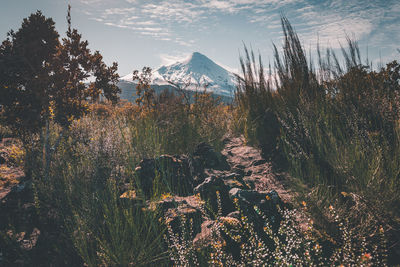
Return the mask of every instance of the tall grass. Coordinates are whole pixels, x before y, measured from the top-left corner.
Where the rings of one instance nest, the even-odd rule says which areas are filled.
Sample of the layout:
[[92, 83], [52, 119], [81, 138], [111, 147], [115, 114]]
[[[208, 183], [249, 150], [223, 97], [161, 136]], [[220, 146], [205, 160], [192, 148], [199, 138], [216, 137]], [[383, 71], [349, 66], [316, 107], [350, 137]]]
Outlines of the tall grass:
[[[399, 65], [395, 60], [380, 70], [374, 70], [362, 63], [357, 43], [349, 39], [348, 46], [341, 49], [344, 65], [340, 64], [339, 57], [329, 48], [324, 55], [318, 49], [317, 68], [308, 58], [297, 35], [286, 18], [281, 18], [284, 37], [282, 54], [275, 46], [275, 71], [266, 77], [262, 63], [254, 61], [254, 55], [245, 49], [245, 58], [241, 60], [242, 66], [242, 76], [239, 80], [239, 85], [237, 95], [239, 114], [246, 123], [243, 129], [245, 135], [251, 142], [259, 144], [266, 155], [275, 153], [288, 164], [290, 173], [309, 188], [303, 196], [315, 204], [314, 211], [319, 211], [337, 201], [343, 216], [351, 216], [352, 224], [362, 236], [375, 231], [381, 223], [391, 230], [392, 238], [397, 239], [399, 232], [400, 204], [400, 197], [397, 193], [400, 187], [400, 138], [400, 108]], [[282, 161], [278, 163], [282, 167]]]
[[[145, 195], [136, 178], [135, 167], [143, 158], [154, 158], [164, 154], [191, 153], [199, 142], [208, 142], [220, 148], [222, 136], [227, 132], [226, 116], [230, 116], [225, 106], [221, 105], [208, 94], [198, 94], [193, 103], [186, 103], [179, 96], [165, 95], [154, 100], [154, 106], [145, 107], [124, 103], [117, 107], [113, 107], [106, 104], [96, 104], [91, 107], [92, 112], [78, 121], [74, 122], [65, 134], [60, 138], [61, 129], [55, 124], [50, 125], [47, 145], [42, 144], [44, 154], [36, 159], [37, 166], [34, 170], [34, 188], [37, 208], [42, 225], [47, 225], [49, 231], [58, 233], [60, 240], [50, 250], [57, 259], [58, 264], [74, 264], [81, 262], [89, 266], [122, 266], [135, 265], [139, 266], [168, 265], [169, 259], [163, 237], [166, 228], [160, 220], [161, 215], [159, 211], [146, 208], [146, 200], [156, 198], [161, 194], [178, 190], [172, 187], [181, 185], [169, 184], [168, 170], [155, 174], [159, 178], [154, 180], [152, 196]], [[120, 198], [121, 194], [129, 190], [135, 190], [136, 198]], [[57, 147], [52, 153], [50, 167], [45, 169], [47, 153]], [[61, 257], [60, 253], [64, 249], [75, 256]]]

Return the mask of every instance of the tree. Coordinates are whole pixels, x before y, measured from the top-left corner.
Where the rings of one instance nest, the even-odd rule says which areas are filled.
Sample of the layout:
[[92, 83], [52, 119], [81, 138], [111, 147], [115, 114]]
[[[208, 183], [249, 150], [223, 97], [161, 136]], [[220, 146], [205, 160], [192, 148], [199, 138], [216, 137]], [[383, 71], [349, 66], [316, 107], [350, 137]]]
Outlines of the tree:
[[[66, 128], [75, 119], [79, 118], [87, 112], [88, 101], [97, 101], [102, 93], [105, 98], [114, 102], [118, 101], [118, 94], [120, 90], [116, 85], [119, 77], [117, 73], [117, 63], [113, 63], [112, 67], [107, 67], [99, 51], [91, 53], [87, 41], [82, 41], [82, 37], [76, 29], [71, 29], [70, 6], [67, 14], [68, 28], [66, 37], [59, 41], [59, 35], [55, 28], [55, 22], [50, 18], [45, 18], [39, 10], [24, 20], [21, 27], [17, 32], [10, 31], [7, 38], [0, 47], [0, 111], [5, 118], [7, 124], [26, 142], [33, 134], [38, 133], [49, 120], [53, 120]], [[93, 83], [88, 81], [88, 77], [94, 77]]]
[[5, 119], [5, 122], [12, 127], [15, 132], [26, 142], [31, 133], [38, 132], [44, 124], [43, 118], [47, 112], [49, 103], [51, 98], [50, 93], [52, 85], [52, 59], [59, 45], [58, 34], [54, 27], [55, 23], [51, 18], [45, 18], [39, 10], [28, 18], [23, 20], [21, 28], [16, 32], [10, 31], [7, 38], [0, 47], [0, 107]]
[[[7, 38], [0, 47], [0, 114], [6, 122], [21, 139], [29, 156], [29, 151], [34, 143], [34, 137], [45, 127], [45, 144], [46, 166], [48, 166], [51, 157], [49, 152], [48, 137], [50, 120], [56, 122], [66, 130], [72, 121], [81, 117], [88, 112], [88, 101], [97, 101], [101, 95], [113, 102], [117, 102], [120, 89], [116, 86], [119, 76], [116, 72], [118, 67], [116, 62], [109, 67], [103, 62], [103, 58], [98, 51], [91, 53], [87, 41], [82, 41], [82, 37], [77, 30], [71, 28], [71, 18], [69, 5], [67, 18], [68, 26], [66, 37], [59, 41], [59, 35], [55, 28], [55, 23], [51, 18], [47, 18], [39, 11], [24, 19], [21, 28], [16, 32], [10, 31]], [[94, 81], [89, 83], [88, 79], [93, 77]]]
[[150, 87], [152, 73], [152, 69], [149, 67], [143, 67], [142, 71], [140, 74], [138, 70], [133, 71], [133, 82], [137, 81], [136, 89], [136, 93], [137, 97], [136, 102], [139, 106], [143, 106], [149, 109], [153, 106], [154, 102], [155, 93], [154, 89]]
[[[67, 19], [68, 24], [67, 37], [62, 39], [62, 44], [60, 44], [53, 59], [53, 67], [55, 72], [54, 79], [54, 85], [52, 94], [54, 98], [52, 103], [55, 111], [55, 120], [63, 126], [69, 125], [71, 121], [80, 117], [88, 111], [87, 100], [97, 101], [99, 98], [102, 93], [106, 99], [110, 100], [114, 103], [118, 101], [118, 94], [121, 90], [116, 86], [119, 76], [117, 73], [118, 65], [114, 62], [111, 67], [107, 67], [103, 60], [102, 56], [97, 50], [93, 55], [88, 47], [88, 41], [82, 41], [82, 37], [76, 29], [71, 29], [71, 24], [70, 7], [69, 5]], [[89, 77], [94, 77], [95, 81], [90, 83], [86, 82]]]

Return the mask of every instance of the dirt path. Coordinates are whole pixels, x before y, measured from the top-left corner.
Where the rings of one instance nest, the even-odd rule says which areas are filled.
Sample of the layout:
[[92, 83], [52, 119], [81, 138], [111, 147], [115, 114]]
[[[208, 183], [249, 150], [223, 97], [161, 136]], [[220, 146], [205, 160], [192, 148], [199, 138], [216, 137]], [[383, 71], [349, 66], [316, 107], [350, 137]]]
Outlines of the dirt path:
[[[230, 166], [230, 170], [222, 171], [212, 170], [207, 174], [222, 177], [232, 177], [232, 174], [238, 174], [243, 177], [242, 179], [249, 189], [262, 193], [268, 193], [273, 190], [277, 192], [281, 201], [289, 207], [299, 207], [296, 198], [295, 200], [296, 193], [290, 189], [289, 183], [290, 181], [290, 177], [286, 172], [279, 173], [275, 171], [272, 166], [272, 163], [262, 158], [260, 149], [246, 145], [243, 137], [233, 137], [225, 140], [225, 148], [220, 152], [225, 156], [227, 161]], [[309, 218], [301, 208], [295, 211], [295, 219], [300, 229], [306, 231], [309, 226]], [[229, 179], [224, 179], [225, 183], [229, 185]]]
[[289, 188], [284, 184], [285, 180], [285, 174], [278, 174], [273, 171], [271, 163], [262, 158], [260, 150], [256, 148], [246, 145], [243, 138], [236, 137], [228, 139], [222, 154], [226, 156], [228, 162], [232, 168], [233, 171], [238, 172], [242, 172], [244, 176], [243, 180], [253, 189], [259, 191], [268, 191], [275, 190], [278, 194], [283, 202], [287, 203], [291, 203], [293, 200], [292, 194]]

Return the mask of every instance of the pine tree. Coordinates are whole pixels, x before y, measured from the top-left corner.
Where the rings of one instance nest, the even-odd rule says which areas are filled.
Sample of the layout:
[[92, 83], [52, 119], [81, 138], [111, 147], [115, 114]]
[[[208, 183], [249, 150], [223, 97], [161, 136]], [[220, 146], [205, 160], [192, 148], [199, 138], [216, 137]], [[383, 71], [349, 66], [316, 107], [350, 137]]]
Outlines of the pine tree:
[[[26, 150], [25, 171], [28, 177], [32, 169], [30, 155], [35, 144], [36, 136], [45, 128], [44, 134], [45, 170], [50, 166], [51, 154], [49, 148], [49, 126], [51, 121], [61, 125], [64, 133], [73, 120], [78, 119], [88, 112], [88, 102], [98, 100], [101, 95], [115, 103], [118, 99], [118, 94], [121, 90], [116, 86], [119, 76], [117, 72], [117, 62], [109, 67], [103, 62], [103, 58], [98, 51], [91, 53], [87, 41], [83, 41], [81, 36], [76, 29], [71, 29], [71, 18], [69, 5], [67, 18], [68, 26], [66, 37], [59, 41], [59, 35], [55, 28], [55, 22], [50, 18], [45, 18], [39, 10], [23, 21], [21, 28], [16, 32], [10, 31], [7, 38], [0, 47], [0, 116], [21, 140]], [[89, 82], [88, 78], [93, 78], [94, 82]]]
[[[71, 28], [70, 6], [67, 17], [68, 26], [67, 37], [60, 42], [58, 33], [55, 29], [55, 24], [53, 19], [44, 17], [39, 10], [23, 21], [21, 28], [16, 32], [10, 31], [7, 38], [0, 47], [0, 111], [3, 115], [7, 124], [25, 141], [41, 130], [49, 120], [53, 120], [64, 127], [68, 126], [74, 119], [78, 119], [88, 111], [88, 101], [97, 101], [101, 95], [113, 102], [117, 102], [120, 90], [116, 85], [119, 77], [117, 73], [117, 62], [109, 67], [103, 62], [103, 58], [99, 51], [92, 53], [88, 47], [88, 42], [83, 40], [77, 30]], [[94, 82], [89, 82], [88, 78], [93, 78]]]
[[[68, 125], [73, 120], [79, 118], [87, 112], [88, 101], [94, 101], [98, 100], [101, 94], [107, 99], [115, 103], [118, 99], [118, 94], [121, 90], [116, 86], [119, 76], [116, 72], [118, 67], [116, 62], [110, 68], [104, 63], [102, 55], [97, 50], [93, 55], [88, 47], [88, 41], [83, 41], [81, 36], [76, 29], [71, 29], [71, 23], [70, 6], [68, 10], [67, 20], [68, 24], [67, 37], [62, 39], [62, 43], [58, 48], [53, 61], [53, 67], [55, 71], [54, 82], [54, 93], [53, 91], [54, 100], [55, 120], [63, 126]], [[88, 83], [87, 78], [94, 77], [95, 81]]]
[[0, 47], [0, 106], [5, 120], [26, 143], [32, 133], [38, 132], [45, 123], [43, 119], [46, 115], [46, 111], [51, 98], [53, 69], [51, 68], [53, 57], [59, 45], [58, 36], [54, 21], [50, 18], [45, 18], [39, 10], [28, 18], [24, 19], [21, 28], [16, 32], [10, 31], [7, 38]]

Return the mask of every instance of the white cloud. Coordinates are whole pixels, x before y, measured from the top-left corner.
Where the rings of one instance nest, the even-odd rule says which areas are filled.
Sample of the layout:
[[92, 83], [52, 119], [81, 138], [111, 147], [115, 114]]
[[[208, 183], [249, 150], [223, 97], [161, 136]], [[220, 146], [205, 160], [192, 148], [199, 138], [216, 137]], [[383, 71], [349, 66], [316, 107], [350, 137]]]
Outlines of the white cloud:
[[104, 0], [77, 0], [77, 1], [87, 5], [91, 5], [100, 3]]
[[212, 0], [214, 1], [210, 1], [203, 7], [212, 8], [225, 9], [229, 9], [233, 7], [232, 3], [228, 1], [224, 1]]
[[244, 6], [240, 4], [235, 3], [231, 1], [210, 0], [205, 2], [201, 5], [201, 7], [207, 9], [212, 12], [218, 11], [219, 12], [226, 13], [230, 13], [230, 14], [239, 12], [241, 10], [248, 9], [249, 7], [248, 5]]
[[132, 13], [137, 9], [133, 7], [129, 8], [110, 8], [105, 10], [104, 13], [106, 15], [124, 15]]
[[346, 45], [347, 39], [346, 41], [347, 36], [353, 39], [358, 40], [365, 36], [369, 35], [373, 29], [373, 24], [369, 20], [361, 18], [353, 17], [342, 17], [335, 15], [330, 16], [319, 17], [321, 23], [317, 24], [311, 23], [306, 27], [306, 31], [299, 31], [299, 35], [302, 39], [304, 44], [309, 44], [315, 47], [319, 43], [323, 47], [328, 46], [334, 48], [340, 48], [341, 45]]
[[141, 11], [144, 15], [148, 15], [152, 18], [156, 18], [162, 21], [167, 21], [181, 23], [191, 23], [200, 19], [201, 19], [203, 14], [204, 14], [204, 10], [198, 8], [199, 6], [195, 4], [182, 1], [177, 0], [173, 1], [163, 1], [159, 3], [155, 4], [147, 4], [141, 7]]
[[[397, 39], [400, 43], [399, 28], [392, 25], [398, 25], [400, 8], [400, 2], [388, 1], [386, 5], [378, 1], [364, 1], [361, 5], [359, 1], [339, 0], [322, 1], [318, 2], [307, 0], [159, 0], [155, 1], [143, 0], [74, 0], [91, 5], [90, 13], [98, 15], [91, 18], [107, 25], [134, 31], [138, 34], [164, 41], [173, 42], [183, 46], [192, 46], [193, 42], [185, 40], [186, 33], [181, 29], [185, 29], [189, 32], [196, 31], [201, 32], [206, 28], [208, 33], [212, 31], [215, 23], [223, 22], [222, 14], [234, 19], [243, 19], [249, 23], [249, 30], [258, 32], [265, 30], [269, 39], [275, 38], [281, 34], [280, 12], [284, 11], [306, 45], [314, 45], [318, 42], [323, 46], [330, 46], [337, 48], [342, 44], [346, 44], [346, 34], [357, 39], [373, 37], [368, 43], [376, 45], [385, 40], [393, 46]], [[102, 7], [108, 2], [107, 8], [94, 10], [97, 2]], [[378, 27], [383, 30], [383, 34], [377, 31]], [[386, 21], [394, 21], [390, 26]], [[390, 37], [385, 32], [391, 32]]]
[[102, 22], [105, 21], [101, 18], [90, 18], [88, 19], [93, 20], [98, 22]]
[[109, 22], [104, 23], [105, 25], [110, 26], [121, 28], [129, 28], [129, 27], [125, 25], [121, 25]]
[[393, 9], [387, 5], [383, 6], [377, 2], [371, 1], [364, 1], [362, 5], [353, 1], [341, 0], [333, 0], [327, 5], [307, 5], [295, 12], [291, 12], [297, 22], [294, 25], [304, 43], [315, 47], [318, 41], [322, 47], [328, 46], [334, 48], [340, 48], [340, 45], [346, 45], [346, 37], [348, 36], [356, 40], [369, 38], [373, 35], [377, 28], [384, 28], [381, 22], [383, 17]]
[[[262, 14], [271, 10], [266, 7], [276, 6], [302, 0], [202, 0], [195, 0], [191, 1], [185, 0], [163, 0], [157, 1], [131, 0], [123, 0], [126, 7], [109, 7], [103, 10], [96, 20], [105, 23], [106, 25], [133, 30], [142, 35], [163, 38], [166, 42], [165, 35], [172, 36], [175, 31], [176, 35], [176, 24], [186, 28], [194, 26], [197, 31], [205, 28], [210, 29], [209, 22], [217, 19], [219, 14], [237, 15], [238, 12], [246, 11], [246, 14], [242, 14], [244, 18], [254, 23], [264, 23], [273, 17]], [[169, 39], [177, 43], [184, 46], [191, 46], [192, 43], [183, 39], [179, 35]], [[255, 19], [249, 15], [255, 12], [260, 13]], [[106, 2], [112, 0], [80, 0], [83, 1], [101, 1]], [[154, 34], [154, 32], [164, 32], [169, 34]]]
[[144, 26], [156, 25], [157, 23], [151, 20], [147, 21], [138, 21], [132, 22], [133, 24], [138, 25], [146, 25]]
[[271, 25], [271, 24], [275, 25], [279, 25], [280, 28], [280, 19], [278, 14], [270, 14], [262, 15], [264, 14], [260, 14], [252, 17], [249, 21], [252, 23], [256, 23], [267, 24]]

